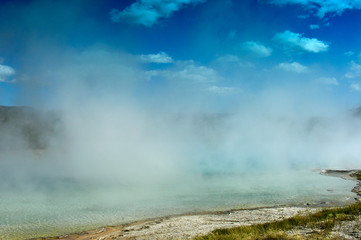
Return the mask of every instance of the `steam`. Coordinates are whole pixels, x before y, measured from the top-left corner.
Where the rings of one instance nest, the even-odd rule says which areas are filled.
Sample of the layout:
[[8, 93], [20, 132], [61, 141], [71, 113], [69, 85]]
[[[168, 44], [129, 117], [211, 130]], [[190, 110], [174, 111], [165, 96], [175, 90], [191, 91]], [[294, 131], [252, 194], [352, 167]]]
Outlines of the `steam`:
[[[115, 53], [98, 47], [81, 52], [56, 52], [58, 57], [54, 59], [45, 54], [44, 58], [19, 70], [18, 79], [24, 93], [18, 100], [21, 105], [28, 104], [32, 107], [0, 108], [0, 188], [6, 216], [1, 232], [7, 237], [30, 236], [34, 237], [56, 235], [147, 218], [194, 211], [307, 202], [353, 199], [350, 192], [353, 183], [345, 183], [338, 179], [331, 179], [334, 192], [327, 192], [328, 185], [316, 174], [310, 177], [312, 170], [320, 168], [358, 168], [361, 154], [361, 120], [356, 111], [335, 109], [324, 99], [318, 100], [315, 96], [292, 92], [292, 87], [263, 89], [255, 95], [244, 95], [229, 100], [233, 107], [227, 107], [227, 112], [221, 112], [211, 108], [217, 98], [201, 91], [194, 91], [198, 83], [199, 89], [205, 89], [205, 82], [180, 82], [173, 79], [149, 79], [143, 65], [138, 65], [137, 56]], [[25, 222], [29, 228], [17, 231]], [[165, 82], [157, 86], [157, 80]], [[310, 190], [316, 182], [316, 190]]]
[[[266, 62], [261, 67], [240, 57], [228, 55], [206, 64], [193, 59], [178, 59], [165, 49], [154, 49], [155, 52], [143, 52], [137, 39], [139, 29], [119, 26], [119, 32], [114, 33], [99, 13], [105, 7], [80, 0], [71, 5], [60, 1], [35, 1], [4, 4], [0, 11], [0, 20], [7, 24], [0, 25], [0, 32], [4, 34], [0, 63], [14, 69], [10, 81], [6, 81], [16, 93], [17, 99], [11, 99], [16, 108], [0, 107], [0, 194], [5, 211], [0, 234], [10, 238], [19, 229], [23, 229], [27, 238], [53, 235], [49, 231], [51, 223], [59, 229], [59, 234], [79, 231], [78, 225], [90, 223], [99, 226], [150, 217], [220, 207], [239, 207], [241, 202], [253, 201], [261, 205], [284, 196], [297, 199], [318, 176], [307, 180], [308, 185], [295, 187], [293, 183], [302, 178], [302, 170], [309, 171], [320, 168], [359, 168], [361, 152], [361, 124], [360, 109], [349, 109], [345, 102], [340, 102], [321, 88], [319, 79], [328, 75], [310, 66], [306, 71], [284, 71]], [[254, 190], [265, 196], [254, 201]], [[333, 180], [337, 189], [346, 189], [337, 180]], [[62, 224], [72, 225], [67, 231]], [[20, 228], [25, 222], [29, 228]], [[96, 11], [100, 19], [95, 19]], [[282, 194], [275, 197], [279, 190]]]
[[[57, 52], [57, 58], [53, 60], [54, 51], [44, 55], [36, 65], [26, 66], [19, 76], [27, 93], [21, 101], [31, 102], [39, 112], [35, 114], [41, 124], [30, 126], [38, 139], [25, 139], [14, 123], [11, 128], [1, 128], [1, 146], [11, 145], [10, 151], [3, 151], [0, 162], [8, 164], [1, 169], [10, 176], [16, 168], [16, 175], [24, 175], [26, 179], [35, 176], [58, 176], [95, 181], [110, 181], [127, 184], [156, 184], [169, 181], [180, 182], [191, 177], [198, 178], [208, 174], [244, 174], [251, 171], [284, 171], [301, 168], [350, 168], [357, 167], [361, 150], [358, 146], [361, 141], [360, 127], [361, 121], [349, 111], [340, 112], [315, 101], [309, 102], [301, 100], [303, 95], [289, 94], [288, 89], [271, 89], [261, 92], [256, 97], [249, 97], [247, 102], [234, 107], [229, 113], [214, 113], [203, 107], [208, 100], [207, 96], [190, 96], [189, 101], [197, 99], [197, 105], [184, 100], [189, 108], [185, 110], [178, 101], [171, 98], [172, 93], [180, 95], [187, 93], [187, 83], [180, 84], [170, 82], [167, 92], [157, 90], [156, 94], [147, 96], [140, 94], [147, 83], [146, 73], [132, 55], [113, 53], [103, 48], [93, 48], [80, 53], [67, 51], [61, 54]], [[48, 95], [38, 95], [40, 89], [48, 91]], [[41, 145], [37, 146], [36, 141], [40, 141]], [[158, 99], [152, 102], [153, 97]]]

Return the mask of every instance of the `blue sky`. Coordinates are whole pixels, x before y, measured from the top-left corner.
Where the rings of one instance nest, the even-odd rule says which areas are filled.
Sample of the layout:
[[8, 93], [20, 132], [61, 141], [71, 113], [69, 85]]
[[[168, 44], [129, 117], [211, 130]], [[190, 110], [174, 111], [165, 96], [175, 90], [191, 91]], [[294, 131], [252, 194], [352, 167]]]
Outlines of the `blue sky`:
[[295, 104], [318, 101], [328, 106], [338, 108], [349, 108], [361, 106], [361, 28], [357, 27], [361, 20], [361, 0], [355, 0], [268, 0], [223, 1], [215, 0], [107, 0], [103, 1], [87, 0], [64, 1], [56, 0], [22, 0], [0, 2], [0, 105], [27, 105], [56, 104], [61, 99], [68, 98], [72, 101], [82, 101], [91, 96], [101, 97], [108, 96], [131, 98], [138, 102], [165, 109], [176, 106], [182, 109], [196, 106], [207, 111], [229, 111], [233, 106], [254, 101], [261, 96], [272, 94], [287, 94]]

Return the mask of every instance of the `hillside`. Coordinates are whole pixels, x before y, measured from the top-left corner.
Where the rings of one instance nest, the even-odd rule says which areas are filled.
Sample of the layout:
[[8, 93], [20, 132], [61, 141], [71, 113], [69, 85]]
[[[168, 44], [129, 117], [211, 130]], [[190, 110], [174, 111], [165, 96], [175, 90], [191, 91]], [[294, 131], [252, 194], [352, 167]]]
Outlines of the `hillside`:
[[58, 116], [52, 112], [44, 112], [38, 111], [30, 107], [17, 106], [15, 107], [0, 106], [0, 150], [13, 150], [24, 147], [36, 150], [37, 149], [45, 149], [48, 143], [50, 137], [54, 135], [56, 131], [56, 127], [59, 120]]

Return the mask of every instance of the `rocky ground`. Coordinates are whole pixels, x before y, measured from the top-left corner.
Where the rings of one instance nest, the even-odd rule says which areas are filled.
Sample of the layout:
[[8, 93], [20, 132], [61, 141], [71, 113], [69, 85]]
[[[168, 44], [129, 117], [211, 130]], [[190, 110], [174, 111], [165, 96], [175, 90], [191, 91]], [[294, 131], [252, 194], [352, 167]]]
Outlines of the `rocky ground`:
[[319, 208], [311, 207], [279, 207], [275, 208], [267, 208], [243, 210], [239, 210], [192, 215], [168, 217], [134, 223], [129, 225], [117, 227], [105, 227], [97, 230], [71, 235], [65, 235], [57, 238], [62, 239], [104, 239], [176, 239], [189, 239], [199, 235], [203, 235], [208, 233], [215, 229], [222, 228], [228, 228], [245, 225], [249, 225], [273, 221], [279, 220], [299, 214], [316, 211]]

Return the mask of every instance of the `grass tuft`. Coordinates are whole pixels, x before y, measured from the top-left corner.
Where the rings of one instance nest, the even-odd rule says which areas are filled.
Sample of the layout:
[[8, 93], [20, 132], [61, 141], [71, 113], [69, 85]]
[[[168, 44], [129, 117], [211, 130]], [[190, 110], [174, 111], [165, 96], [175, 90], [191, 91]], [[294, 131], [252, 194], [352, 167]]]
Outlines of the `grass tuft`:
[[356, 177], [357, 180], [361, 181], [361, 171], [356, 171], [355, 173], [351, 174], [351, 176]]
[[304, 216], [298, 215], [284, 220], [248, 226], [244, 226], [227, 229], [221, 229], [215, 230], [204, 236], [196, 237], [195, 240], [235, 240], [242, 239], [249, 240], [253, 239], [260, 240], [282, 240], [304, 239], [300, 236], [290, 236], [285, 232], [295, 229], [305, 228], [314, 229], [318, 229], [309, 234], [308, 239], [328, 239], [328, 236], [335, 224], [345, 221], [355, 220], [354, 219], [361, 214], [361, 202], [358, 202], [352, 205], [338, 208], [325, 209], [315, 213]]

